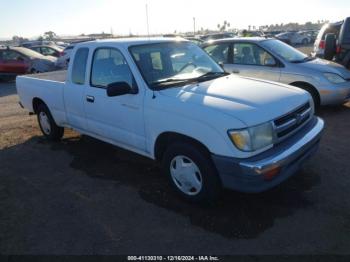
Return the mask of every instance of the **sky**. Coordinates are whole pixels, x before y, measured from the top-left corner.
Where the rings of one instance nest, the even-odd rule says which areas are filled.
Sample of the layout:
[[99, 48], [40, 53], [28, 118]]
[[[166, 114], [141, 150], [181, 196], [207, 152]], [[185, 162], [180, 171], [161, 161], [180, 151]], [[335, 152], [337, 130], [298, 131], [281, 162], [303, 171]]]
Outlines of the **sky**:
[[193, 17], [196, 18], [197, 29], [202, 28], [216, 29], [216, 25], [226, 20], [235, 28], [246, 28], [250, 25], [262, 25], [293, 22], [303, 23], [309, 21], [315, 22], [319, 20], [339, 21], [350, 15], [350, 0], [344, 0], [241, 0], [237, 1], [231, 0], [52, 0], [0, 0], [0, 39], [11, 38], [15, 35], [32, 38], [41, 35], [47, 31], [53, 31], [59, 35], [74, 35], [106, 32], [123, 35], [134, 34], [147, 34], [146, 5], [148, 5], [149, 17], [149, 28], [151, 34], [182, 32], [193, 30]]

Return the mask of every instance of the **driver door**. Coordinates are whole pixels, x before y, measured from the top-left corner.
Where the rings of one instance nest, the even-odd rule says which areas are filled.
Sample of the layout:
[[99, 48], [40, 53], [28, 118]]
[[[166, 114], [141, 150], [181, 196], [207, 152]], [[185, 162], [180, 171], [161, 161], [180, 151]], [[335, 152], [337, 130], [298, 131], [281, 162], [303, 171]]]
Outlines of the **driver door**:
[[137, 94], [129, 94], [113, 97], [108, 97], [106, 89], [109, 84], [117, 82], [125, 82], [134, 88], [138, 88], [128, 64], [121, 51], [115, 48], [109, 47], [95, 49], [92, 60], [90, 82], [86, 87], [85, 92], [84, 104], [88, 131], [109, 141], [139, 150], [144, 151], [146, 147], [143, 112], [143, 90], [139, 89]]

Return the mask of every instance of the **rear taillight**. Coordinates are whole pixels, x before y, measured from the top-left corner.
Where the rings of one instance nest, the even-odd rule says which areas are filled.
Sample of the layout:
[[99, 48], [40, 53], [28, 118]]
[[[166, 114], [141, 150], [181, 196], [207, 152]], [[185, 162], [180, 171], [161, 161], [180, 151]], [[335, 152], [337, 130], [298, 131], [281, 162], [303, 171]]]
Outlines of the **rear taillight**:
[[336, 53], [339, 54], [340, 54], [342, 50], [340, 45], [337, 45], [336, 49]]
[[321, 49], [325, 49], [325, 41], [323, 40], [321, 40], [319, 44], [319, 48]]

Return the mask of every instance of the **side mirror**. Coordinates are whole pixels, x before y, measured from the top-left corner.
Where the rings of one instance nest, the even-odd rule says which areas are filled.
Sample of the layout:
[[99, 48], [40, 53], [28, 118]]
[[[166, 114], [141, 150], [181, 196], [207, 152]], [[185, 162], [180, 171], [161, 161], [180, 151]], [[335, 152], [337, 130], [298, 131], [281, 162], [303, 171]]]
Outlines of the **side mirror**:
[[276, 66], [276, 62], [275, 59], [271, 58], [266, 58], [264, 61], [264, 65], [266, 66], [270, 66], [271, 67]]
[[136, 93], [128, 83], [124, 82], [116, 82], [109, 84], [107, 87], [107, 94], [109, 97], [113, 97], [120, 96], [128, 94], [134, 94]]
[[219, 66], [223, 69], [224, 69], [224, 63], [222, 62], [218, 62]]

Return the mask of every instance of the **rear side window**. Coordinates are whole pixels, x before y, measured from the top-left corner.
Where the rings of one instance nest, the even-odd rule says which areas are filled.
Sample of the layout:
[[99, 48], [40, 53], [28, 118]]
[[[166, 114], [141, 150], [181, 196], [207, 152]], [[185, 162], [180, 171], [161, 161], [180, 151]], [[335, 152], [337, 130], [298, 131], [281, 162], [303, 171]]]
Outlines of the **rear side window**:
[[204, 48], [205, 51], [218, 63], [225, 63], [225, 64], [229, 62], [229, 52], [230, 44], [228, 43], [222, 43], [220, 44], [215, 44]]
[[72, 81], [73, 83], [81, 85], [85, 83], [86, 68], [88, 55], [89, 53], [89, 49], [87, 48], [81, 48], [79, 49], [78, 49], [75, 55], [72, 71]]

